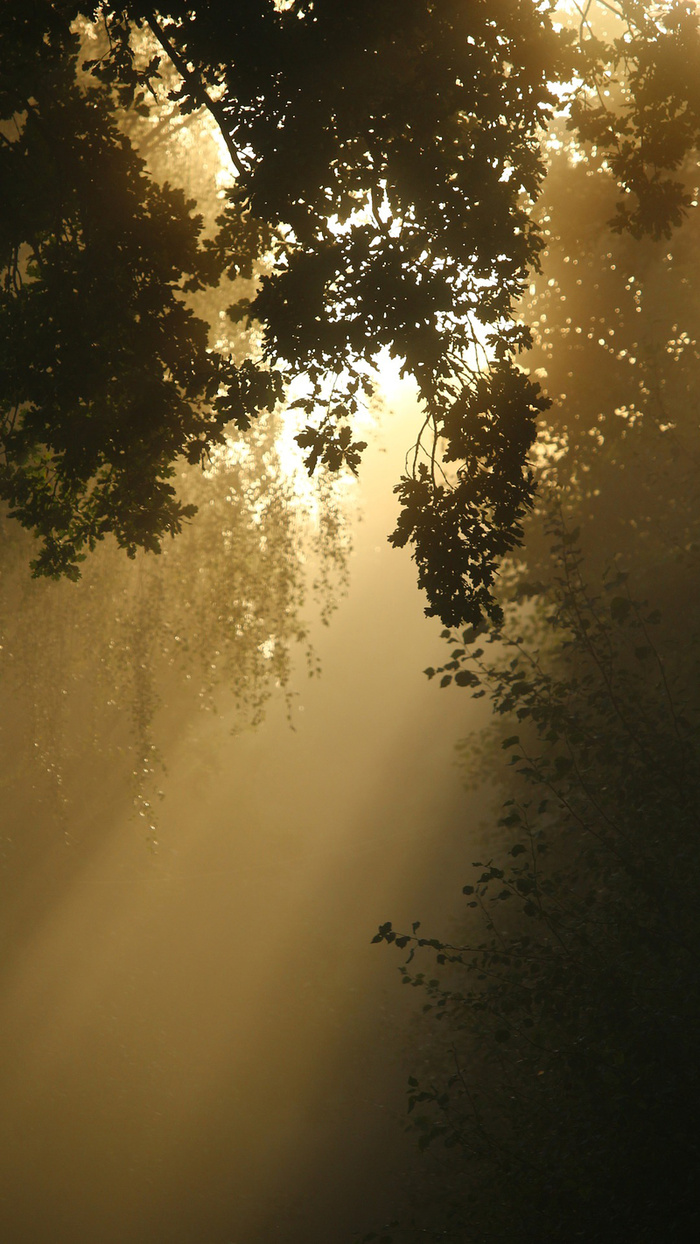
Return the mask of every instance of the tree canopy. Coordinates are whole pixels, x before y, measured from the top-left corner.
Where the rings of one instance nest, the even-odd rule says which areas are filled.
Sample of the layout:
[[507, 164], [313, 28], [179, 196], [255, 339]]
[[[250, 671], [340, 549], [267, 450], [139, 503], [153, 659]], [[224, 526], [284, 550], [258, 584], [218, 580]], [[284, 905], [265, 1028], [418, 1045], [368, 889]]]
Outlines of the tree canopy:
[[[548, 0], [359, 0], [350, 7], [331, 0], [200, 0], [159, 4], [80, 0], [7, 0], [0, 16], [0, 145], [2, 320], [0, 496], [42, 542], [34, 573], [76, 575], [85, 551], [110, 532], [131, 555], [138, 546], [154, 549], [190, 515], [172, 488], [173, 463], [203, 459], [231, 421], [244, 431], [259, 412], [283, 400], [287, 381], [305, 376], [305, 395], [295, 400], [309, 421], [298, 437], [310, 472], [319, 464], [357, 471], [364, 443], [356, 439], [352, 419], [372, 386], [378, 353], [387, 349], [417, 384], [423, 422], [396, 490], [402, 507], [391, 542], [411, 546], [430, 613], [452, 626], [499, 613], [491, 591], [500, 560], [519, 541], [535, 487], [528, 455], [548, 399], [516, 358], [532, 341], [518, 308], [545, 242], [533, 211], [546, 173], [546, 128], [563, 108], [579, 141], [600, 151], [623, 194], [612, 227], [662, 238], [681, 220], [690, 202], [681, 171], [700, 129], [698, 15], [688, 2], [605, 4], [613, 31], [606, 41], [591, 26], [595, 4], [572, 5], [569, 25]], [[213, 236], [204, 236], [193, 204], [179, 191], [151, 180], [124, 127], [124, 116], [156, 106], [160, 75], [167, 64], [179, 77], [171, 97], [183, 114], [206, 108], [221, 132], [235, 176]], [[259, 325], [260, 348], [238, 360], [213, 346], [188, 300], [194, 290], [231, 279], [230, 317]], [[80, 43], [86, 29], [98, 35], [96, 55]]]

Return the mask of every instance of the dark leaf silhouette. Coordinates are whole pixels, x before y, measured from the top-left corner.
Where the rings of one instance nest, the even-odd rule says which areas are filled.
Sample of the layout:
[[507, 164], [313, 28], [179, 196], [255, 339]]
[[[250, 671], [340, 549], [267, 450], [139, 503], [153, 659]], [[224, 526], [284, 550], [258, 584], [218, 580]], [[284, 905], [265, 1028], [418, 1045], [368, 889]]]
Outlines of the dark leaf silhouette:
[[[423, 422], [397, 493], [404, 508], [391, 541], [412, 546], [430, 612], [451, 624], [499, 616], [492, 592], [501, 557], [517, 543], [534, 491], [528, 456], [546, 399], [514, 361], [531, 342], [517, 309], [546, 241], [532, 212], [547, 168], [541, 144], [562, 90], [576, 141], [595, 148], [625, 194], [613, 227], [659, 238], [681, 221], [690, 200], [678, 173], [700, 129], [698, 14], [685, 2], [613, 5], [622, 34], [608, 43], [595, 35], [590, 3], [570, 31], [553, 21], [552, 6], [525, 0], [361, 0], [350, 6], [327, 0], [165, 3], [157, 9], [107, 0], [6, 0], [0, 19], [2, 144], [4, 336], [15, 344], [3, 367], [3, 495], [19, 518], [45, 540], [36, 571], [76, 573], [81, 552], [110, 531], [126, 549], [155, 547], [187, 517], [172, 489], [172, 464], [181, 454], [192, 461], [221, 439], [228, 420], [244, 431], [260, 409], [279, 400], [286, 380], [305, 377], [308, 424], [299, 436], [307, 467], [358, 470], [363, 443], [352, 436], [352, 420], [371, 391], [377, 356], [386, 349], [416, 381]], [[220, 130], [235, 178], [221, 210], [217, 236], [202, 242], [193, 206], [168, 187], [156, 187], [114, 121], [118, 110], [142, 114], [150, 107], [167, 64], [177, 79], [168, 96], [183, 116], [206, 109]], [[235, 291], [231, 320], [256, 326], [262, 349], [243, 369], [212, 350], [184, 295], [223, 276], [248, 283]], [[80, 59], [76, 20], [102, 23], [102, 54]]]

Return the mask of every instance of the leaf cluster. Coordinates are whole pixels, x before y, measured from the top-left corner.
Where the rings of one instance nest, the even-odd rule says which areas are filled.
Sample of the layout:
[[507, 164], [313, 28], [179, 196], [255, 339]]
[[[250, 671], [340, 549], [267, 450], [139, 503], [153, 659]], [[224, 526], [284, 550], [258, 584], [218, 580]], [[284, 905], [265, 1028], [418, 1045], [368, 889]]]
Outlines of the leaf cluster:
[[216, 254], [200, 245], [201, 221], [181, 191], [148, 178], [144, 164], [116, 124], [111, 95], [101, 86], [78, 81], [79, 39], [53, 9], [37, 4], [4, 9], [0, 27], [0, 53], [10, 69], [4, 80], [2, 136], [0, 140], [0, 190], [4, 206], [0, 232], [0, 494], [14, 517], [40, 537], [42, 547], [32, 563], [35, 574], [77, 576], [86, 551], [110, 532], [131, 557], [138, 547], [157, 551], [164, 534], [175, 535], [194, 511], [177, 499], [173, 479], [176, 460], [199, 461], [222, 439], [227, 422], [246, 429], [260, 410], [273, 407], [281, 395], [279, 378], [247, 359], [240, 366], [209, 347], [207, 325], [190, 310], [186, 296], [217, 277]]
[[623, 194], [610, 225], [617, 232], [629, 231], [634, 237], [668, 238], [686, 215], [692, 199], [683, 179], [677, 176], [689, 154], [696, 150], [700, 133], [700, 95], [697, 88], [700, 65], [700, 18], [696, 5], [685, 0], [674, 0], [658, 5], [643, 4], [636, 0], [624, 0], [618, 5], [602, 6], [617, 19], [618, 37], [598, 38], [593, 23], [595, 4], [579, 8], [582, 16], [578, 71], [584, 84], [571, 103], [569, 125], [579, 139], [603, 154], [612, 175]]

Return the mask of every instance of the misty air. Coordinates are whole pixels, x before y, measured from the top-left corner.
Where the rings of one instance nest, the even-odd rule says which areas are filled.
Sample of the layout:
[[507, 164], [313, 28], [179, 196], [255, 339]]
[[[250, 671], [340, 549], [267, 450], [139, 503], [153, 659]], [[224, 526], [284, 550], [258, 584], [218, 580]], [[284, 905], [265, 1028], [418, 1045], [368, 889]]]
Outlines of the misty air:
[[700, 683], [700, 344], [700, 12], [695, 0], [176, 0], [5, 0], [0, 9], [0, 1147], [1, 1244], [693, 1244], [700, 1233], [698, 1138]]

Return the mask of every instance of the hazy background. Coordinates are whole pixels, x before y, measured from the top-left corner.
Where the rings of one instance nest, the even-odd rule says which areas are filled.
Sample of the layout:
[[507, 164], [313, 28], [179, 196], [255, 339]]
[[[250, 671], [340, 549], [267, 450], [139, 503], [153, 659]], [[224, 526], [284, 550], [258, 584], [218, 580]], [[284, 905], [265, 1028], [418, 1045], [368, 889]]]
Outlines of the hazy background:
[[[203, 712], [164, 677], [150, 733], [165, 763], [137, 790], [132, 775], [133, 687], [121, 686], [122, 701], [109, 705], [109, 675], [100, 694], [79, 667], [89, 640], [74, 623], [86, 597], [111, 588], [102, 608], [114, 606], [114, 579], [70, 585], [31, 583], [19, 561], [3, 606], [8, 630], [25, 641], [23, 675], [6, 704], [2, 724], [6, 764], [3, 847], [2, 1071], [3, 1239], [13, 1244], [85, 1241], [202, 1244], [228, 1241], [349, 1239], [395, 1209], [414, 1156], [394, 1117], [403, 1115], [407, 1059], [406, 1010], [412, 1002], [398, 986], [395, 961], [369, 942], [380, 921], [428, 920], [457, 902], [464, 859], [471, 854], [480, 807], [463, 792], [453, 744], [470, 724], [470, 701], [459, 690], [440, 691], [421, 672], [440, 658], [439, 623], [425, 619], [410, 560], [387, 545], [393, 510], [392, 492], [415, 416], [409, 390], [395, 390], [393, 414], [373, 439], [360, 483], [349, 487], [342, 503], [354, 546], [348, 560], [350, 587], [328, 627], [308, 600], [309, 633], [292, 656], [289, 706], [273, 684], [262, 722], [241, 732], [234, 691], [213, 687], [219, 713]], [[57, 783], [45, 764], [29, 764], [19, 745], [31, 746], [32, 722], [51, 711], [51, 686], [73, 671], [65, 699], [73, 700], [56, 745], [63, 764]], [[304, 650], [313, 643], [322, 673], [310, 679]], [[158, 803], [153, 831], [138, 813], [143, 803]], [[318, 571], [319, 556], [309, 554], [308, 576]], [[304, 540], [303, 516], [297, 519], [296, 539]], [[27, 634], [28, 620], [48, 633]], [[65, 617], [56, 603], [68, 592]]]

